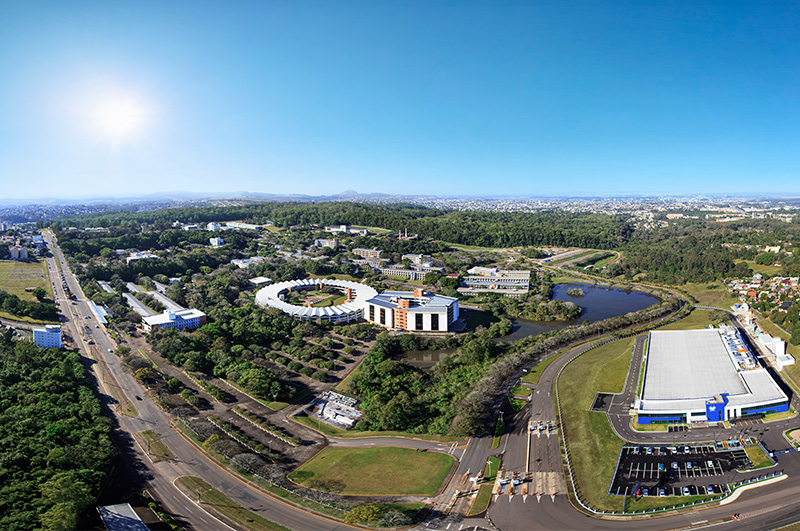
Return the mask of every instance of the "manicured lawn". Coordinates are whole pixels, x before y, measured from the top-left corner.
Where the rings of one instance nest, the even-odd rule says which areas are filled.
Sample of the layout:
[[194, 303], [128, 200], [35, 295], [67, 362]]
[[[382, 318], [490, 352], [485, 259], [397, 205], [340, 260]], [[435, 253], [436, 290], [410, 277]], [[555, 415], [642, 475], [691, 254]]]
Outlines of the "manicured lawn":
[[753, 469], [758, 469], [770, 467], [774, 465], [773, 461], [760, 446], [749, 446], [745, 450], [753, 466]]
[[491, 449], [495, 449], [499, 447], [500, 440], [504, 431], [505, 426], [502, 417], [499, 417], [495, 429], [493, 440], [491, 445]]
[[789, 411], [777, 413], [772, 413], [766, 414], [762, 420], [764, 422], [769, 422], [791, 418], [795, 416], [796, 412], [790, 407]]
[[32, 288], [40, 287], [46, 290], [48, 297], [52, 297], [52, 288], [48, 280], [46, 264], [43, 259], [41, 262], [0, 261], [0, 290], [16, 295], [22, 300], [35, 301], [36, 299], [31, 292], [24, 290], [29, 287]]
[[543, 371], [561, 354], [559, 353], [550, 356], [550, 357], [545, 360], [540, 362], [531, 368], [521, 379], [522, 382], [537, 384]]
[[165, 446], [158, 436], [151, 429], [137, 433], [142, 440], [142, 445], [145, 450], [149, 452], [149, 454], [153, 460], [160, 460], [173, 458], [174, 454]]
[[184, 476], [176, 480], [196, 501], [199, 495], [201, 506], [207, 510], [215, 511], [239, 525], [249, 530], [256, 531], [289, 531], [288, 529], [265, 519], [242, 507], [213, 488], [199, 477]]
[[585, 502], [599, 510], [621, 511], [623, 498], [606, 495], [613, 476], [622, 442], [612, 430], [606, 415], [588, 410], [597, 392], [617, 393], [622, 391], [632, 353], [634, 338], [610, 343], [587, 352], [565, 367], [558, 381], [558, 396], [561, 403], [566, 438], [576, 479]]
[[486, 510], [491, 500], [493, 485], [489, 484], [486, 484], [481, 486], [478, 493], [466, 515], [468, 517], [474, 516], [480, 514]]
[[510, 393], [517, 396], [527, 396], [533, 393], [533, 389], [524, 386], [518, 385], [511, 389]]
[[518, 411], [522, 409], [528, 402], [525, 400], [518, 399], [509, 397], [509, 401], [513, 410]]
[[651, 432], [664, 432], [668, 431], [668, 424], [640, 424], [634, 420], [633, 427], [636, 431]]
[[388, 447], [353, 448], [327, 447], [289, 475], [289, 479], [307, 487], [347, 495], [415, 495], [434, 496], [456, 460], [450, 455], [434, 452], [421, 452], [406, 448]]

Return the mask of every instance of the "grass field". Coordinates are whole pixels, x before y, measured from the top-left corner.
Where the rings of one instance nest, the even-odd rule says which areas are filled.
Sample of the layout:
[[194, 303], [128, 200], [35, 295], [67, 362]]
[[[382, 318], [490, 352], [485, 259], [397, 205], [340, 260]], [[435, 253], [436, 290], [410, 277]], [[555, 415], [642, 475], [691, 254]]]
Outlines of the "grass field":
[[496, 425], [493, 439], [491, 445], [490, 449], [495, 449], [499, 447], [501, 437], [504, 431], [505, 425], [502, 417], [503, 416], [499, 417]]
[[537, 384], [540, 378], [542, 373], [552, 362], [556, 360], [559, 354], [556, 354], [551, 356], [547, 359], [538, 363], [530, 369], [528, 371], [521, 379], [522, 382]]
[[774, 462], [765, 452], [761, 446], [750, 446], [745, 449], [746, 453], [752, 464], [754, 469], [759, 469], [774, 466]]
[[138, 412], [131, 402], [125, 402], [124, 406], [121, 409], [122, 414], [128, 417], [134, 417], [138, 416]]
[[731, 306], [739, 302], [738, 298], [730, 293], [720, 281], [705, 283], [688, 283], [679, 287], [691, 295], [698, 301], [697, 304], [701, 306], [717, 307], [729, 310]]
[[780, 273], [782, 268], [769, 265], [761, 265], [754, 262], [756, 261], [746, 260], [736, 260], [735, 263], [745, 262], [753, 271], [753, 273], [760, 273], [764, 275], [774, 276]]
[[37, 299], [29, 292], [24, 289], [40, 287], [46, 290], [49, 297], [52, 297], [52, 288], [48, 280], [46, 264], [44, 261], [37, 262], [0, 261], [0, 290], [16, 295], [23, 300], [34, 301]]
[[688, 316], [674, 323], [671, 323], [660, 328], [660, 330], [680, 330], [701, 329], [717, 321], [714, 320], [714, 315], [717, 311], [705, 310], [699, 310], [695, 309]]
[[587, 352], [565, 367], [558, 381], [558, 396], [561, 403], [567, 442], [574, 471], [584, 501], [597, 510], [622, 511], [622, 498], [606, 495], [613, 476], [622, 442], [614, 433], [605, 414], [588, 411], [597, 392], [617, 393], [622, 391], [632, 353], [634, 338], [610, 343]]
[[226, 518], [249, 530], [256, 531], [289, 531], [288, 529], [265, 519], [242, 507], [213, 488], [200, 478], [189, 476], [178, 477], [177, 482], [192, 496], [199, 500], [203, 508], [217, 512]]
[[320, 452], [289, 475], [289, 479], [307, 487], [347, 495], [415, 495], [434, 496], [456, 460], [449, 455], [435, 452], [421, 452], [405, 448], [389, 447], [349, 448], [335, 447], [327, 447]]
[[492, 495], [493, 485], [487, 484], [483, 484], [479, 489], [478, 493], [466, 515], [468, 517], [474, 516], [486, 511], [491, 500]]
[[143, 447], [149, 454], [154, 461], [173, 458], [174, 454], [165, 446], [158, 436], [151, 430], [147, 430], [138, 433], [138, 436], [141, 438]]
[[511, 406], [514, 411], [520, 411], [528, 402], [525, 400], [518, 399], [509, 397], [509, 401]]
[[[623, 389], [635, 337], [607, 344], [587, 352], [565, 367], [558, 381], [558, 397], [561, 402], [565, 433], [575, 476], [582, 500], [596, 510], [622, 511], [623, 497], [606, 495], [612, 479], [622, 442], [615, 434], [605, 414], [588, 411], [597, 392], [620, 393]], [[671, 497], [644, 497], [638, 500], [628, 499], [627, 511], [661, 508], [706, 499], [704, 496], [675, 498]], [[708, 324], [709, 312], [694, 311], [689, 317], [671, 326], [676, 329], [701, 328]]]

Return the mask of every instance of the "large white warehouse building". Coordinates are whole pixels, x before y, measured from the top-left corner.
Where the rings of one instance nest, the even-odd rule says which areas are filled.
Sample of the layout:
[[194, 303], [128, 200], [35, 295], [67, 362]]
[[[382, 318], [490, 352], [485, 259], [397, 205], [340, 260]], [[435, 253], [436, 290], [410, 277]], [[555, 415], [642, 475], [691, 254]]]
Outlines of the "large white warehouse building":
[[759, 363], [737, 330], [730, 327], [715, 329], [672, 331], [651, 331], [649, 337], [644, 382], [641, 395], [637, 400], [636, 406], [639, 424], [663, 423], [716, 422], [756, 416], [788, 410], [788, 398], [766, 370]]

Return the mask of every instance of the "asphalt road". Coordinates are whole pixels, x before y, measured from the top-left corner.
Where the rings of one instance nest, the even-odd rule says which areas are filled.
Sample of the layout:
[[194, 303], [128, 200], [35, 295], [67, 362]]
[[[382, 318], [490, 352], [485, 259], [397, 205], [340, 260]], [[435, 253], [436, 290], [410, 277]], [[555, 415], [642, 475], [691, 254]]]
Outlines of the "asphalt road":
[[[800, 508], [793, 502], [800, 491], [800, 453], [796, 452], [779, 456], [777, 466], [760, 473], [782, 470], [789, 476], [782, 481], [743, 492], [734, 502], [723, 506], [718, 505], [665, 516], [642, 519], [603, 519], [589, 514], [561, 491], [552, 498], [545, 492], [543, 496], [500, 496], [493, 500], [484, 518], [462, 518], [451, 515], [444, 517], [433, 514], [416, 529], [427, 530], [457, 529], [472, 526], [504, 530], [669, 529], [691, 529], [711, 526], [734, 530], [771, 529], [800, 520]], [[522, 469], [526, 458], [528, 439], [518, 427], [526, 425], [525, 417], [546, 421], [556, 418], [552, 394], [553, 382], [560, 368], [581, 352], [582, 348], [575, 348], [563, 354], [544, 371], [528, 406], [513, 418], [511, 433], [506, 436], [507, 445], [501, 444], [505, 469]], [[723, 429], [707, 429], [673, 434], [653, 432], [667, 442], [672, 439], [706, 441], [736, 436], [740, 433], [758, 435], [771, 450], [770, 445], [785, 447], [785, 442], [781, 445], [782, 431], [791, 426], [800, 426], [800, 417], [757, 427]], [[487, 450], [489, 437], [473, 440], [463, 459], [482, 463], [491, 452]], [[548, 448], [532, 437], [530, 470], [548, 469], [550, 462], [533, 462], [538, 458], [547, 459]], [[560, 454], [557, 450], [553, 467], [563, 482], [564, 478], [560, 465]], [[754, 474], [731, 473], [727, 481], [737, 481]], [[638, 386], [638, 371], [630, 370], [628, 382]], [[641, 442], [652, 441], [651, 434], [634, 433]], [[557, 441], [560, 434], [556, 433], [547, 444]], [[732, 519], [733, 513], [741, 513], [739, 520]]]
[[[780, 455], [777, 467], [786, 471], [789, 477], [783, 481], [745, 492], [732, 504], [644, 520], [606, 520], [593, 517], [577, 509], [565, 494], [560, 464], [559, 432], [547, 437], [527, 437], [528, 422], [532, 417], [539, 421], [554, 421], [553, 381], [560, 368], [579, 353], [579, 349], [571, 349], [545, 370], [527, 407], [507, 420], [510, 432], [504, 435], [499, 448], [491, 450], [491, 437], [481, 437], [456, 445], [404, 439], [331, 439], [329, 444], [353, 446], [395, 445], [445, 451], [459, 459], [458, 468], [437, 499], [437, 504], [418, 529], [463, 529], [471, 526], [506, 530], [527, 529], [646, 529], [695, 528], [713, 525], [727, 529], [771, 529], [800, 520], [800, 507], [795, 507], [793, 501], [800, 493], [800, 453]], [[349, 526], [304, 511], [259, 491], [209, 460], [188, 441], [170, 427], [168, 416], [146, 397], [145, 390], [122, 366], [119, 359], [107, 351], [116, 347], [89, 310], [76, 279], [70, 274], [62, 255], [49, 234], [44, 237], [64, 270], [67, 284], [78, 299], [74, 304], [65, 298], [52, 257], [48, 262], [62, 314], [69, 316], [64, 325], [77, 342], [84, 335], [92, 337], [97, 345], [90, 356], [86, 342], [80, 342], [80, 348], [97, 378], [102, 400], [116, 412], [116, 399], [131, 401], [140, 413], [134, 418], [115, 416], [119, 427], [114, 437], [127, 465], [141, 475], [168, 511], [195, 529], [222, 529], [223, 525], [175, 487], [172, 481], [183, 475], [197, 475], [241, 505], [272, 521], [296, 530], [322, 530], [353, 529]], [[555, 482], [557, 495], [501, 497], [491, 503], [486, 519], [464, 519], [466, 500], [461, 497], [450, 512], [443, 511], [456, 492], [465, 488], [461, 481], [464, 476], [475, 476], [483, 469], [489, 455], [501, 455], [505, 469], [556, 474], [561, 483]], [[132, 434], [145, 429], [152, 429], [175, 455], [175, 459], [153, 463], [132, 438]], [[800, 424], [800, 420], [795, 419], [756, 428], [749, 429], [762, 435], [765, 444], [780, 446], [780, 430]], [[713, 434], [694, 432], [691, 440], [708, 440], [742, 433], [741, 428]], [[731, 514], [741, 512], [741, 520], [731, 520]], [[642, 442], [651, 440], [652, 434], [646, 434]], [[619, 405], [628, 399], [621, 395]], [[638, 377], [628, 376], [638, 383]]]
[[[79, 344], [79, 348], [97, 382], [101, 400], [114, 415], [113, 419], [118, 425], [113, 436], [126, 464], [147, 481], [148, 488], [172, 515], [193, 529], [204, 530], [218, 530], [226, 526], [209, 514], [193, 499], [188, 498], [172, 483], [180, 476], [198, 476], [236, 502], [269, 520], [294, 530], [332, 530], [355, 529], [349, 525], [307, 512], [298, 507], [290, 505], [255, 488], [213, 462], [170, 426], [170, 417], [153, 403], [146, 395], [146, 391], [123, 366], [118, 357], [107, 352], [117, 347], [92, 313], [75, 277], [70, 273], [62, 254], [50, 235], [46, 233], [45, 237], [54, 257], [47, 259], [51, 278], [54, 282], [60, 311], [68, 320], [62, 323]], [[144, 449], [135, 442], [133, 434], [148, 429], [154, 431], [174, 455], [174, 459], [152, 462]], [[60, 261], [67, 285], [78, 300], [70, 301], [63, 292], [59, 275], [55, 268], [55, 260]], [[128, 400], [138, 411], [137, 417], [128, 417], [118, 414], [119, 403]], [[78, 329], [87, 325], [96, 345], [96, 349], [80, 340], [81, 334]]]

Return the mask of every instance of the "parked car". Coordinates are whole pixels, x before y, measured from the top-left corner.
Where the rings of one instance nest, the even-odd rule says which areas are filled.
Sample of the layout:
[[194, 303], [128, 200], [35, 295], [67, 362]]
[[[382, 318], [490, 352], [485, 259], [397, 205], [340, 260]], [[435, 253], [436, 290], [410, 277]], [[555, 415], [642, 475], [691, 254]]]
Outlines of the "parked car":
[[687, 487], [683, 487], [682, 492], [684, 496], [688, 496], [690, 495], [690, 491], [688, 485]]

